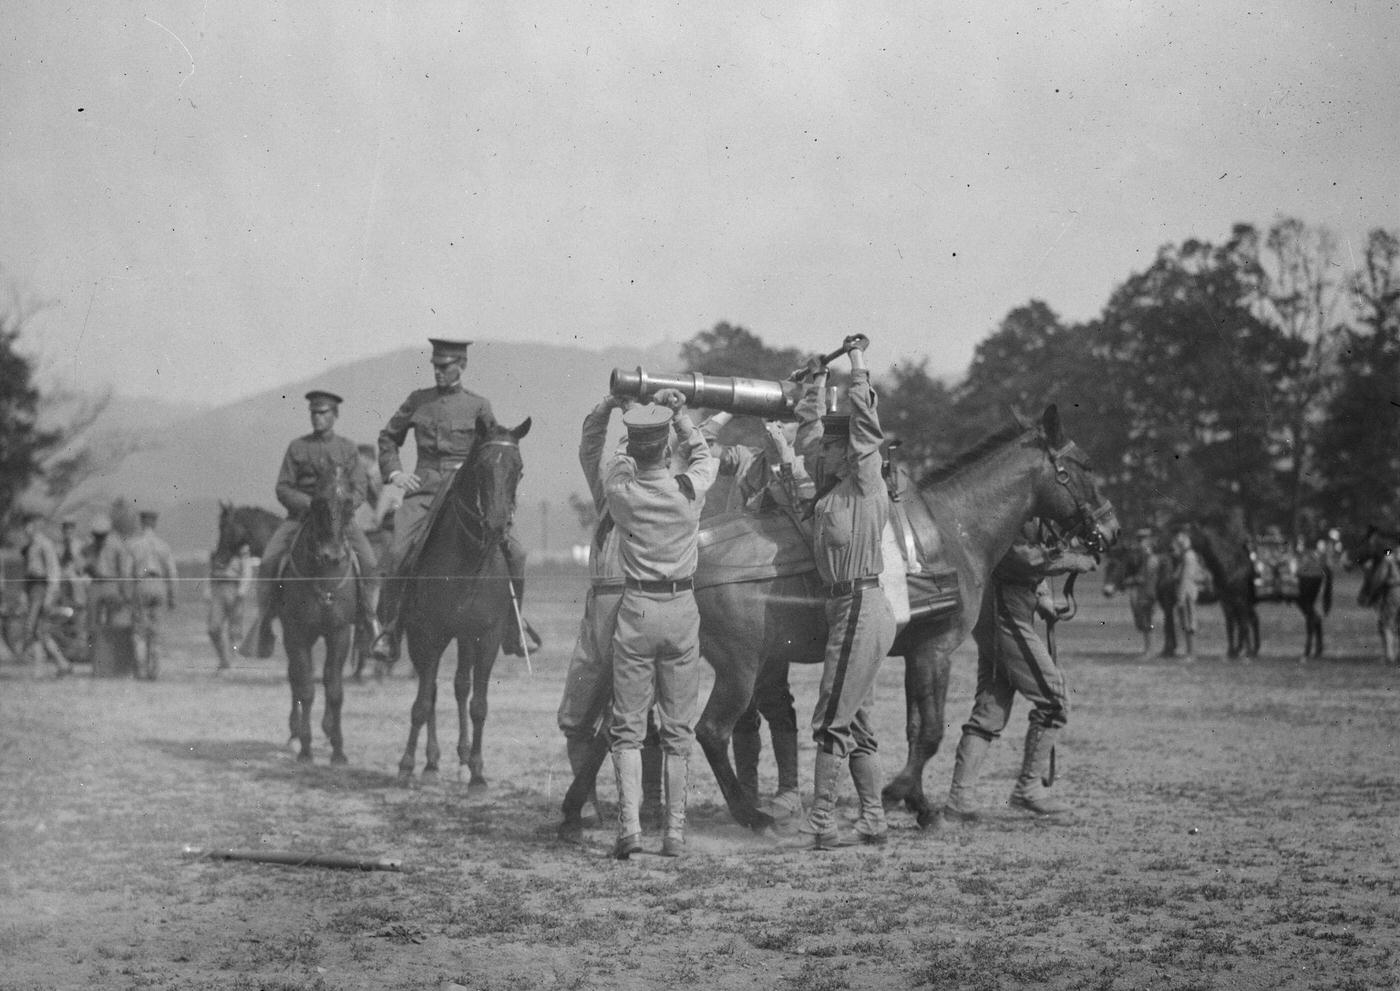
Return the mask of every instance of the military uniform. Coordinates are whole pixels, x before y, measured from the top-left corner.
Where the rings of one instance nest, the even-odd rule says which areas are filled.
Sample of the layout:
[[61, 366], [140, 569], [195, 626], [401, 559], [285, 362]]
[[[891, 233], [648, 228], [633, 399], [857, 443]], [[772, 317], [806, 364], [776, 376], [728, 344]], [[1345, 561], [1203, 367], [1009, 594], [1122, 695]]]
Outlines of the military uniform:
[[60, 675], [69, 673], [71, 666], [50, 634], [46, 624], [47, 611], [58, 603], [62, 571], [57, 547], [52, 539], [37, 528], [38, 517], [31, 515], [27, 521], [27, 541], [21, 551], [24, 569], [24, 584], [26, 607], [23, 654], [35, 653], [33, 660], [37, 670], [38, 656], [41, 655], [54, 665]]
[[[267, 540], [258, 569], [257, 597], [258, 617], [248, 631], [249, 640], [256, 638], [256, 645], [246, 642], [238, 648], [245, 653], [251, 647], [258, 657], [270, 657], [275, 641], [270, 625], [275, 612], [273, 598], [284, 560], [315, 497], [327, 480], [339, 473], [349, 489], [353, 509], [364, 503], [369, 482], [355, 443], [333, 432], [334, 417], [342, 400], [340, 396], [318, 389], [305, 394], [313, 420], [319, 415], [331, 415], [328, 422], [289, 443], [275, 483], [275, 496], [289, 513]], [[370, 637], [377, 636], [378, 560], [363, 530], [352, 519], [345, 525], [345, 537], [360, 567], [356, 585], [362, 618], [371, 626]]]
[[619, 794], [619, 835], [615, 855], [623, 859], [640, 849], [641, 748], [646, 734], [648, 710], [656, 703], [660, 741], [665, 756], [666, 822], [662, 853], [679, 855], [683, 843], [688, 765], [699, 701], [699, 615], [693, 592], [693, 577], [698, 558], [697, 537], [706, 493], [716, 478], [717, 466], [705, 440], [682, 410], [674, 419], [680, 455], [687, 467], [676, 475], [665, 465], [665, 446], [672, 418], [665, 406], [635, 406], [623, 416], [629, 433], [628, 451], [620, 451], [611, 461], [604, 481], [608, 509], [618, 528], [624, 584], [613, 643], [613, 704], [611, 740]]
[[121, 537], [112, 531], [110, 522], [105, 518], [99, 518], [91, 524], [92, 542], [85, 551], [86, 564], [85, 569], [89, 582], [86, 606], [87, 612], [87, 627], [90, 639], [95, 637], [98, 631], [112, 624], [118, 611], [127, 605], [133, 573], [130, 555]]
[[1019, 693], [1031, 703], [1021, 771], [1010, 804], [1044, 815], [1062, 811], [1045, 793], [1055, 739], [1068, 718], [1069, 700], [1064, 675], [1033, 624], [1037, 616], [1051, 622], [1056, 613], [1046, 577], [1091, 570], [1096, 563], [1088, 554], [1047, 546], [1036, 522], [1032, 522], [993, 570], [972, 635], [978, 649], [978, 680], [973, 710], [957, 748], [953, 781], [943, 815], [964, 821], [978, 817], [972, 795], [981, 766], [993, 740], [998, 738], [1009, 720], [1015, 695]]
[[1186, 648], [1185, 661], [1194, 661], [1193, 637], [1197, 627], [1196, 618], [1196, 606], [1201, 587], [1205, 579], [1205, 572], [1198, 556], [1192, 547], [1189, 535], [1180, 532], [1175, 539], [1174, 577], [1176, 588], [1174, 612], [1177, 629], [1182, 633]]
[[155, 532], [156, 514], [144, 511], [140, 516], [142, 528], [140, 533], [127, 542], [135, 588], [133, 599], [137, 677], [152, 680], [157, 679], [161, 651], [163, 647], [162, 607], [173, 610], [176, 605], [175, 582], [178, 574], [171, 547]]
[[599, 731], [599, 711], [612, 693], [612, 642], [624, 583], [617, 547], [618, 531], [608, 510], [601, 472], [601, 463], [612, 406], [603, 402], [588, 413], [584, 420], [578, 457], [599, 517], [589, 550], [590, 585], [585, 600], [584, 613], [565, 679], [564, 693], [557, 714], [558, 725], [565, 737], [572, 767], [577, 774], [586, 747]]
[[[404, 470], [399, 451], [412, 431], [418, 456], [413, 473], [419, 484], [405, 493], [395, 513], [393, 542], [384, 568], [388, 580], [380, 614], [387, 628], [396, 624], [403, 583], [426, 533], [429, 514], [435, 499], [469, 457], [478, 438], [489, 435], [497, 424], [489, 400], [467, 390], [457, 381], [450, 385], [412, 391], [378, 436], [379, 467], [384, 481], [392, 484]], [[509, 531], [502, 542], [518, 604], [523, 599], [525, 553]], [[431, 339], [434, 366], [448, 365], [459, 360], [465, 365], [468, 342]], [[507, 623], [506, 651], [522, 655], [517, 623]]]
[[[850, 416], [824, 416], [826, 371], [810, 374], [798, 407], [798, 451], [807, 452], [808, 472], [818, 480], [814, 508], [813, 552], [818, 573], [826, 588], [825, 612], [829, 630], [818, 701], [811, 724], [817, 746], [813, 801], [803, 832], [812, 835], [814, 848], [822, 849], [839, 843], [834, 811], [842, 763], [847, 761], [861, 803], [857, 831], [864, 843], [882, 844], [887, 832], [880, 790], [883, 785], [876, 739], [870, 717], [878, 668], [893, 642], [896, 622], [878, 578], [883, 570], [882, 534], [889, 517], [889, 499], [882, 472], [882, 431], [877, 412], [877, 397], [862, 359], [854, 359], [848, 394]], [[844, 448], [843, 466], [834, 472], [825, 465], [828, 444]]]

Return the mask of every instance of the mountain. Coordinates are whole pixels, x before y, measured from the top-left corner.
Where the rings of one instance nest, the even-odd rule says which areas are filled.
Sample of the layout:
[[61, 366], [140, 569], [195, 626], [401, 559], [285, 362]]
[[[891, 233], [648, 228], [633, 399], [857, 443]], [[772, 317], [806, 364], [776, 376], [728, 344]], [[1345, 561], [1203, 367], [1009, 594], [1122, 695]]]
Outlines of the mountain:
[[[410, 391], [432, 385], [428, 344], [421, 348], [406, 348], [371, 359], [333, 366], [311, 378], [274, 385], [243, 400], [190, 414], [188, 409], [134, 400], [114, 402], [104, 417], [104, 428], [139, 437], [145, 448], [126, 459], [116, 471], [88, 482], [81, 494], [92, 499], [126, 498], [161, 513], [159, 529], [180, 557], [199, 556], [213, 547], [219, 500], [279, 509], [272, 489], [288, 441], [310, 430], [304, 394], [311, 389], [325, 388], [346, 398], [335, 430], [356, 442], [374, 443], [380, 430]], [[465, 387], [490, 399], [498, 421], [513, 427], [529, 416], [533, 427], [521, 444], [525, 470], [518, 494], [516, 535], [531, 551], [558, 554], [587, 539], [567, 501], [571, 493], [587, 494], [576, 458], [582, 416], [607, 392], [610, 371], [617, 366], [659, 372], [678, 371], [679, 344], [593, 350], [577, 347], [480, 341], [472, 345]]]

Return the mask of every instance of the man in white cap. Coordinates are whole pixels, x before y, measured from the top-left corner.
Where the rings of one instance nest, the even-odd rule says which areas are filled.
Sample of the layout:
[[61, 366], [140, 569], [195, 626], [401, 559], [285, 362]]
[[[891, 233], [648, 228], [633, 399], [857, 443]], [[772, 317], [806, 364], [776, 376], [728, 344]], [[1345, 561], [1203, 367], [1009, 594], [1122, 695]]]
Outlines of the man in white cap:
[[[470, 454], [478, 438], [488, 436], [497, 424], [489, 401], [461, 386], [470, 342], [431, 338], [434, 387], [412, 391], [378, 436], [379, 467], [384, 481], [401, 489], [405, 495], [395, 515], [393, 542], [384, 566], [385, 582], [380, 614], [387, 635], [375, 643], [375, 655], [385, 660], [397, 654], [398, 617], [405, 582], [427, 529], [429, 512], [438, 493], [445, 488]], [[502, 543], [518, 606], [523, 602], [525, 553], [509, 531]], [[519, 624], [508, 621], [503, 649], [508, 654], [524, 656]], [[411, 431], [414, 436], [417, 460], [413, 472], [404, 469], [399, 452]]]
[[[622, 417], [627, 430], [626, 446], [611, 460], [603, 482], [608, 511], [617, 526], [624, 585], [613, 640], [613, 708], [611, 730], [612, 752], [619, 798], [619, 825], [614, 857], [625, 860], [641, 849], [642, 749], [649, 711], [655, 703], [664, 758], [665, 816], [662, 855], [679, 856], [683, 852], [688, 764], [698, 707], [700, 678], [699, 615], [693, 592], [693, 577], [698, 558], [697, 537], [706, 493], [717, 477], [718, 463], [684, 409], [684, 396], [675, 389], [663, 389], [655, 395], [655, 404], [633, 406]], [[668, 464], [668, 444], [673, 426], [684, 471], [674, 475]]]

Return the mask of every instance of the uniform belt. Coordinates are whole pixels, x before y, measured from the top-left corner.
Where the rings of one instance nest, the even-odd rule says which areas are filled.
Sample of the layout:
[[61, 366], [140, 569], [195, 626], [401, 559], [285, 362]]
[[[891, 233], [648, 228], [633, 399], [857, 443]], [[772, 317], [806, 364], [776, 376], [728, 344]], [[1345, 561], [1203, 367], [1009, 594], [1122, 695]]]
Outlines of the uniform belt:
[[826, 593], [829, 598], [838, 598], [850, 595], [859, 590], [866, 590], [880, 587], [880, 580], [878, 576], [871, 576], [852, 580], [835, 582], [827, 586]]
[[643, 592], [672, 594], [693, 589], [693, 576], [673, 581], [650, 581], [625, 577], [624, 581], [625, 587]]
[[419, 458], [416, 467], [419, 472], [430, 470], [442, 472], [454, 471], [462, 466], [465, 462], [465, 458], [447, 457], [433, 458]]
[[621, 578], [592, 578], [590, 583], [593, 590], [601, 592], [620, 591], [625, 587], [625, 581]]

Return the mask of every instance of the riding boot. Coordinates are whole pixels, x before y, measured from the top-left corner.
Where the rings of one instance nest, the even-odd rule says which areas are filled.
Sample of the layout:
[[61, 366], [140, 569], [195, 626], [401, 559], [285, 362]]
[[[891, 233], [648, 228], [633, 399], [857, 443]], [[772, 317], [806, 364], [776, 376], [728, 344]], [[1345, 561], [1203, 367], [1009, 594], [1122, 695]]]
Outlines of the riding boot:
[[642, 780], [642, 764], [641, 753], [636, 749], [614, 750], [612, 754], [618, 794], [618, 831], [613, 853], [614, 859], [627, 860], [633, 853], [641, 852], [641, 827], [639, 815], [639, 804]]
[[746, 804], [756, 808], [758, 804], [758, 773], [762, 742], [757, 727], [751, 729], [746, 726], [742, 730], [736, 725], [732, 738], [735, 771], [743, 798]]
[[982, 764], [991, 746], [991, 741], [980, 735], [964, 731], [956, 750], [954, 772], [947, 799], [941, 813], [941, 823], [970, 822], [980, 818], [973, 795]]
[[835, 815], [836, 800], [844, 759], [834, 754], [818, 748], [815, 759], [813, 797], [807, 820], [799, 828], [799, 832], [810, 838], [804, 845], [813, 850], [829, 850], [841, 846]]
[[359, 578], [357, 585], [359, 602], [359, 618], [365, 642], [371, 645], [371, 650], [384, 634], [378, 616], [378, 609], [381, 592], [378, 579], [371, 577]]
[[404, 579], [395, 576], [383, 578], [380, 583], [376, 613], [377, 619], [375, 624], [379, 631], [370, 643], [370, 655], [380, 664], [393, 664], [400, 655], [401, 631], [399, 625], [399, 616], [404, 583]]
[[1048, 790], [1052, 773], [1054, 744], [1058, 731], [1032, 723], [1028, 728], [1025, 740], [1022, 768], [1008, 804], [1042, 816], [1053, 816], [1068, 812], [1067, 808], [1053, 799]]
[[851, 777], [859, 800], [860, 816], [854, 827], [862, 844], [880, 847], [886, 843], [888, 834], [881, 793], [883, 786], [883, 772], [877, 753], [860, 753], [852, 756], [849, 761]]
[[678, 857], [683, 855], [684, 851], [689, 758], [684, 755], [666, 754], [663, 758], [663, 773], [665, 788], [665, 809], [666, 815], [661, 854], [667, 857]]
[[642, 768], [640, 820], [648, 830], [662, 827], [664, 815], [663, 784], [663, 769], [664, 759], [655, 729], [651, 726], [640, 751]]
[[[589, 754], [594, 744], [592, 738], [571, 735], [566, 737], [566, 751], [573, 778], [578, 778], [582, 769], [588, 764]], [[591, 806], [598, 823], [602, 823], [602, 815], [598, 805], [596, 782], [584, 802], [584, 810]]]
[[260, 571], [258, 579], [255, 583], [255, 617], [242, 640], [235, 649], [240, 655], [267, 658], [272, 656], [276, 643], [276, 635], [272, 625], [274, 617], [274, 606], [273, 601], [277, 583], [273, 575], [264, 576]]

